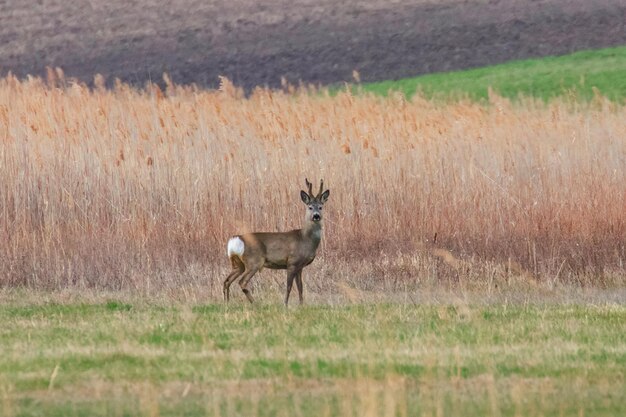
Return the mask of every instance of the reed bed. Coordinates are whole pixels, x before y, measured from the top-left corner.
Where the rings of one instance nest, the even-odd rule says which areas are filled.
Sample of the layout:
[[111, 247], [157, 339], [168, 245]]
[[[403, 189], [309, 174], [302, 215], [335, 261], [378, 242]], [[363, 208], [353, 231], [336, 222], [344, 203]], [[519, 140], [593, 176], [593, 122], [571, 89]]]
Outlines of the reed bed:
[[[319, 295], [343, 288], [347, 291], [394, 291], [430, 286], [464, 285], [490, 289], [515, 281], [604, 287], [623, 286], [626, 274], [626, 107], [598, 96], [585, 104], [563, 97], [546, 103], [525, 97], [513, 102], [491, 93], [488, 102], [457, 101], [439, 102], [393, 94], [388, 97], [309, 89], [255, 90], [248, 97], [224, 78], [218, 91], [173, 85], [166, 77], [166, 90], [151, 84], [140, 90], [121, 83], [108, 90], [98, 75], [93, 90], [51, 71], [47, 80], [36, 78], [19, 80], [10, 75], [0, 80], [0, 285], [44, 289], [84, 288], [110, 290], [192, 292], [211, 298], [221, 295], [221, 283], [229, 267], [224, 246], [228, 236], [247, 231], [276, 231], [298, 228], [304, 211], [298, 195], [306, 177], [315, 182], [323, 178], [331, 193], [325, 216], [325, 235], [318, 259], [306, 272], [307, 290]], [[265, 285], [282, 285], [283, 276], [265, 271], [254, 280]]]

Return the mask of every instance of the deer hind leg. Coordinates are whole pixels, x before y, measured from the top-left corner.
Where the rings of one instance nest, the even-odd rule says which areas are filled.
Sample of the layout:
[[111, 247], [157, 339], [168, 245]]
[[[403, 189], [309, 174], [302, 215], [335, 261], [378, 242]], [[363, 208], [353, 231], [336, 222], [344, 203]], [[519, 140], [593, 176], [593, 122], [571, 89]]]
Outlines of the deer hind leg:
[[239, 284], [243, 292], [247, 298], [250, 303], [253, 303], [253, 298], [251, 294], [249, 287], [248, 289], [248, 284], [251, 279], [254, 275], [254, 274], [260, 270], [262, 265], [260, 266], [255, 266], [247, 265], [246, 270], [239, 280]]
[[243, 262], [237, 257], [231, 258], [233, 270], [229, 275], [224, 282], [223, 287], [224, 298], [225, 302], [229, 302], [229, 289], [231, 284], [240, 276], [244, 273], [245, 269]]

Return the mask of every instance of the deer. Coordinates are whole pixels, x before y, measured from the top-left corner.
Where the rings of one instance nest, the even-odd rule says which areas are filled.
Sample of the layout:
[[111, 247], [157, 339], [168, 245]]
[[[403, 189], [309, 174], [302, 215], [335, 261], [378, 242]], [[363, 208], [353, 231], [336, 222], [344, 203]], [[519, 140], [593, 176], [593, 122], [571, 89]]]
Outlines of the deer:
[[224, 300], [228, 304], [230, 296], [229, 290], [232, 283], [238, 280], [240, 287], [250, 303], [254, 301], [248, 285], [255, 274], [264, 268], [273, 269], [287, 269], [287, 285], [284, 303], [288, 307], [289, 297], [294, 280], [298, 290], [300, 306], [304, 303], [303, 296], [302, 269], [313, 262], [322, 237], [322, 210], [330, 194], [328, 189], [324, 191], [324, 183], [321, 179], [319, 192], [313, 197], [312, 184], [305, 178], [308, 192], [301, 190], [300, 195], [302, 201], [306, 206], [303, 228], [284, 232], [257, 232], [233, 236], [227, 242], [227, 253], [233, 269], [223, 283]]

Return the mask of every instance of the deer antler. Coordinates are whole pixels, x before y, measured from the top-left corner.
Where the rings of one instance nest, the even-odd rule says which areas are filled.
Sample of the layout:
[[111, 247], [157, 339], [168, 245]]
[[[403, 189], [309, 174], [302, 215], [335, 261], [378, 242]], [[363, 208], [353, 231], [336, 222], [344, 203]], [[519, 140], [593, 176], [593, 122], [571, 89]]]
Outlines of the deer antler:
[[305, 181], [308, 188], [308, 192], [311, 198], [313, 198], [312, 187], [312, 183], [309, 182], [308, 179], [305, 178]]
[[317, 196], [315, 197], [318, 198], [322, 195], [322, 194], [324, 190], [323, 185], [324, 183], [322, 178], [320, 185], [320, 188]]

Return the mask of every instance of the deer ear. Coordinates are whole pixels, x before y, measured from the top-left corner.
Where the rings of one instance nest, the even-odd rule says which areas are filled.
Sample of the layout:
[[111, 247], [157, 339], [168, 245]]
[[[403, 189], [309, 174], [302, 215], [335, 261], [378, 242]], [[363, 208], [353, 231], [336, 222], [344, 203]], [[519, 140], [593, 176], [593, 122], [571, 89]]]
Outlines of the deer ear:
[[331, 191], [327, 190], [320, 196], [320, 201], [323, 203], [325, 203], [327, 200], [329, 196], [330, 192]]
[[308, 205], [310, 203], [311, 199], [311, 197], [305, 191], [301, 190], [300, 195], [303, 202]]

